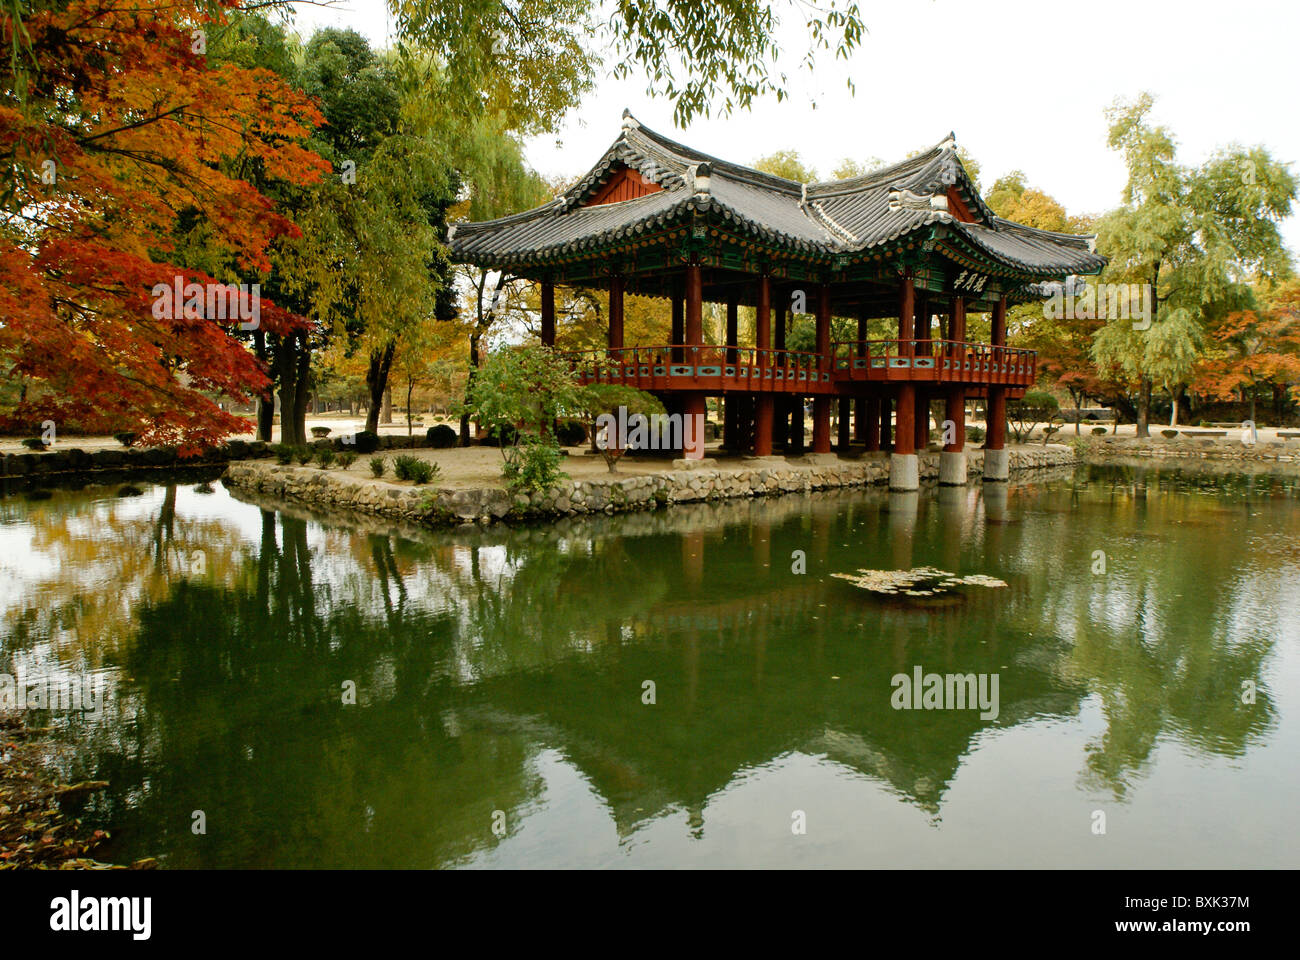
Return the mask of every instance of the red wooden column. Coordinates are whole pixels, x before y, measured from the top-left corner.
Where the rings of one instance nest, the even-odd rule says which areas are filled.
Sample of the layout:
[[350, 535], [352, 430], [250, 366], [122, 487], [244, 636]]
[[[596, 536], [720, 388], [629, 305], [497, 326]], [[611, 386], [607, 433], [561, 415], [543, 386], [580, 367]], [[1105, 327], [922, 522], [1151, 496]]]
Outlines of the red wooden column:
[[681, 293], [673, 293], [671, 300], [671, 329], [670, 342], [673, 348], [670, 352], [671, 363], [682, 363], [682, 352], [680, 348], [684, 341], [684, 300]]
[[625, 278], [619, 274], [610, 278], [608, 317], [608, 346], [611, 351], [621, 349], [624, 344], [624, 293], [626, 282]]
[[[818, 356], [816, 372], [820, 387], [821, 374], [830, 369], [831, 362], [830, 351], [831, 296], [829, 284], [824, 283], [819, 286], [816, 319], [816, 349]], [[831, 396], [819, 393], [814, 395], [813, 406], [813, 453], [827, 453], [831, 452], [830, 429]]]
[[[760, 370], [771, 365], [771, 285], [769, 276], [765, 273], [760, 277], [757, 297], [755, 335], [756, 361]], [[774, 400], [773, 394], [766, 389], [755, 395], [755, 427], [754, 456], [770, 456], [772, 452]]]
[[548, 280], [541, 283], [541, 331], [540, 335], [542, 344], [549, 347], [553, 347], [555, 342], [555, 310], [554, 287]]
[[[740, 421], [739, 413], [743, 402], [740, 393], [731, 390], [723, 397], [723, 444], [728, 452], [735, 452], [739, 447]], [[733, 293], [728, 298], [726, 308], [726, 330], [725, 343], [727, 347], [724, 360], [727, 365], [737, 364], [738, 326], [738, 305], [736, 297]]]
[[[860, 397], [855, 400], [853, 436], [855, 441], [868, 444], [868, 449], [872, 449], [870, 443], [873, 422], [875, 422], [877, 450], [879, 441], [878, 426], [878, 407], [873, 410], [870, 401], [864, 397]], [[854, 352], [855, 358], [862, 358], [866, 356], [867, 319], [864, 308], [860, 307], [857, 322], [857, 341]]]
[[[696, 367], [702, 358], [697, 348], [703, 346], [702, 311], [702, 269], [698, 262], [691, 262], [686, 268], [685, 314], [684, 321], [684, 362]], [[704, 455], [704, 422], [707, 408], [705, 394], [700, 391], [690, 391], [683, 394], [683, 433], [686, 459], [702, 459]]]
[[[984, 458], [984, 479], [990, 481], [1003, 481], [1008, 478], [1009, 470], [1008, 454], [1005, 448], [1006, 422], [1005, 386], [991, 386], [987, 387], [987, 416]], [[1006, 343], [1006, 317], [1007, 303], [1004, 295], [995, 305], [992, 318], [992, 342], [994, 347], [1004, 347]], [[994, 349], [994, 361], [1001, 362], [1000, 351]]]
[[[945, 421], [951, 421], [954, 429], [952, 442], [944, 445], [940, 460], [940, 485], [964, 485], [967, 479], [966, 462], [964, 453], [965, 417], [965, 389], [960, 384], [950, 382], [945, 389]], [[965, 298], [954, 297], [947, 325], [948, 340], [959, 341], [964, 339], [965, 311]], [[964, 350], [950, 343], [942, 353], [947, 363], [960, 365], [964, 360]]]
[[[909, 455], [915, 453], [915, 385], [906, 381], [900, 384], [897, 394], [893, 452], [897, 455]], [[914, 323], [915, 298], [910, 269], [905, 272], [900, 282], [899, 325], [899, 354], [910, 359], [913, 354], [912, 342], [915, 330]]]
[[[772, 433], [773, 443], [779, 442], [783, 448], [789, 447], [790, 421], [792, 410], [791, 398], [787, 394], [781, 393], [773, 396], [773, 428]], [[786, 348], [787, 318], [787, 304], [785, 298], [780, 298], [773, 304], [772, 347], [779, 355], [773, 358], [773, 365], [778, 365], [784, 361], [779, 356]]]

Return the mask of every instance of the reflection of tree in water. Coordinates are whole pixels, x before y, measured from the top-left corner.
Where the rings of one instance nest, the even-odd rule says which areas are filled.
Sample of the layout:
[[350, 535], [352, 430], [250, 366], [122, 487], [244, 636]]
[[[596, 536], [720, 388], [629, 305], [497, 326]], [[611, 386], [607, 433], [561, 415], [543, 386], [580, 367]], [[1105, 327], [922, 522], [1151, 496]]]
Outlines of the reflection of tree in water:
[[[919, 498], [864, 491], [716, 505], [532, 527], [413, 532], [380, 521], [312, 523], [306, 511], [262, 504], [259, 534], [242, 542], [236, 523], [209, 536], [233, 545], [217, 577], [176, 581], [141, 600], [137, 636], [112, 656], [138, 684], [135, 715], [120, 718], [96, 774], [114, 782], [104, 810], [128, 856], [170, 852], [176, 865], [434, 865], [461, 861], [492, 844], [491, 811], [504, 810], [511, 829], [541, 797], [537, 752], [551, 747], [577, 767], [609, 806], [622, 835], [667, 811], [683, 809], [698, 834], [710, 799], [756, 769], [795, 752], [822, 756], [885, 787], [932, 816], [982, 733], [1044, 718], [1074, 716], [1089, 692], [1099, 697], [1107, 727], [1087, 755], [1087, 780], [1122, 795], [1146, 766], [1161, 737], [1175, 737], [1204, 754], [1238, 757], [1261, 739], [1274, 713], [1264, 690], [1255, 709], [1239, 705], [1239, 681], [1259, 678], [1272, 644], [1240, 624], [1259, 624], [1257, 600], [1297, 570], [1261, 560], [1263, 519], [1234, 539], [1220, 532], [1243, 515], [1233, 498], [1292, 497], [1294, 488], [1260, 486], [1187, 504], [1147, 477], [1141, 501], [1136, 478], [1097, 473], [1087, 485], [1022, 484], [982, 508], [979, 487]], [[1003, 576], [1012, 586], [941, 611], [881, 602], [829, 577], [830, 572], [887, 564]], [[893, 711], [889, 678], [920, 663], [927, 672], [1000, 673], [1001, 710], [997, 721], [980, 720], [978, 711]], [[149, 517], [143, 542], [153, 545], [184, 529], [184, 517]], [[1090, 576], [1091, 552], [1105, 548], [1111, 575]], [[190, 812], [208, 813], [208, 837], [190, 835]], [[360, 706], [339, 704], [343, 681], [356, 681]], [[807, 552], [809, 575], [790, 574], [794, 550]], [[646, 678], [659, 687], [654, 708], [640, 702]], [[117, 585], [106, 579], [90, 599], [104, 604]]]
[[[1085, 783], [1124, 796], [1148, 767], [1158, 742], [1170, 737], [1207, 755], [1237, 758], [1262, 741], [1276, 721], [1276, 711], [1261, 677], [1279, 630], [1259, 627], [1260, 619], [1280, 621], [1278, 597], [1293, 583], [1300, 563], [1280, 566], [1266, 545], [1280, 532], [1293, 542], [1300, 533], [1300, 520], [1291, 509], [1258, 517], [1259, 500], [1296, 500], [1300, 485], [1293, 477], [1248, 475], [1207, 478], [1168, 470], [1122, 468], [1086, 472], [1074, 493], [1080, 526], [1094, 525], [1098, 535], [1059, 540], [1048, 525], [1025, 524], [1007, 550], [1026, 564], [1050, 568], [1052, 575], [1027, 582], [1013, 615], [1031, 629], [1049, 623], [1072, 644], [1067, 666], [1099, 698], [1106, 729], [1087, 749]], [[1093, 576], [1094, 550], [1107, 553], [1107, 575]], [[1247, 680], [1258, 687], [1256, 704], [1243, 704], [1240, 695]], [[1189, 488], [1207, 490], [1212, 496], [1183, 496]], [[1291, 529], [1278, 532], [1279, 521]]]

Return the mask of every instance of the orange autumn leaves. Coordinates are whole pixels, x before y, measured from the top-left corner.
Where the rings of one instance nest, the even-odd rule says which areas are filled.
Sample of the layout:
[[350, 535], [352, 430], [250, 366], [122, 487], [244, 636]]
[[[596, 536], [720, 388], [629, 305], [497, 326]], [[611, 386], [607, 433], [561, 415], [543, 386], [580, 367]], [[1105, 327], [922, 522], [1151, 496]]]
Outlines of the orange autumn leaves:
[[[304, 186], [318, 181], [329, 166], [301, 143], [324, 120], [313, 103], [269, 71], [228, 65], [209, 70], [196, 31], [220, 29], [229, 0], [211, 6], [191, 0], [166, 4], [151, 0], [85, 0], [37, 12], [23, 23], [30, 37], [28, 97], [19, 103], [12, 68], [0, 104], [0, 155], [16, 177], [4, 196], [0, 238], [0, 362], [22, 389], [16, 405], [3, 411], [9, 429], [29, 431], [46, 418], [95, 430], [135, 428], [145, 442], [174, 442], [191, 451], [248, 425], [222, 409], [205, 392], [241, 399], [266, 387], [267, 376], [232, 333], [239, 319], [219, 320], [197, 316], [155, 317], [152, 290], [181, 276], [185, 282], [255, 283], [270, 267], [269, 248], [279, 235], [298, 236], [298, 228], [253, 186], [230, 171], [255, 167], [267, 178]], [[177, 231], [203, 224], [207, 263], [228, 265], [220, 278], [173, 260]], [[305, 324], [305, 319], [260, 301], [259, 329], [277, 334]], [[14, 24], [5, 21], [3, 42], [9, 45]]]

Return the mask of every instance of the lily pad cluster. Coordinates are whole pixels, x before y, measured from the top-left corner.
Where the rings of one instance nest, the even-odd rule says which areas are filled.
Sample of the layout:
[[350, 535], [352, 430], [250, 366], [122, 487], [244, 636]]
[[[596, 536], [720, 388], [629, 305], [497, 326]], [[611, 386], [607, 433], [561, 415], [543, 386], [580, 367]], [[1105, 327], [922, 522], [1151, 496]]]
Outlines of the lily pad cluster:
[[861, 569], [854, 573], [831, 573], [834, 577], [845, 580], [862, 589], [881, 594], [915, 597], [930, 597], [944, 594], [955, 588], [965, 586], [976, 586], [992, 588], [1007, 587], [1007, 582], [990, 576], [979, 574], [961, 576], [932, 567], [920, 567], [909, 570], [891, 570]]

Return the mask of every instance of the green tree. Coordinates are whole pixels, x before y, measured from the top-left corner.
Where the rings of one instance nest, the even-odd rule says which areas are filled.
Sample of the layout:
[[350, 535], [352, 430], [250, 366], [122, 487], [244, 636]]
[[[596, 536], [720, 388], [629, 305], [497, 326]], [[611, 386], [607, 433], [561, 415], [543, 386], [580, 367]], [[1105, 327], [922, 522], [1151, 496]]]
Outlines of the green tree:
[[1289, 274], [1291, 266], [1277, 224], [1290, 213], [1298, 184], [1287, 165], [1274, 161], [1263, 148], [1226, 147], [1195, 169], [1178, 164], [1174, 137], [1166, 127], [1152, 124], [1148, 118], [1155, 100], [1148, 93], [1129, 103], [1117, 101], [1107, 112], [1110, 146], [1122, 152], [1129, 172], [1122, 205], [1098, 222], [1098, 249], [1112, 259], [1103, 280], [1143, 284], [1151, 287], [1152, 316], [1139, 322], [1111, 317], [1094, 336], [1092, 355], [1100, 370], [1116, 370], [1136, 385], [1138, 436], [1147, 437], [1153, 386], [1168, 389], [1174, 409], [1171, 422], [1176, 421], [1179, 396], [1203, 345], [1206, 318], [1248, 297], [1247, 280]]
[[817, 178], [815, 169], [805, 164], [795, 149], [783, 149], [757, 159], [752, 163], [752, 167], [757, 170], [798, 182], [814, 182]]

